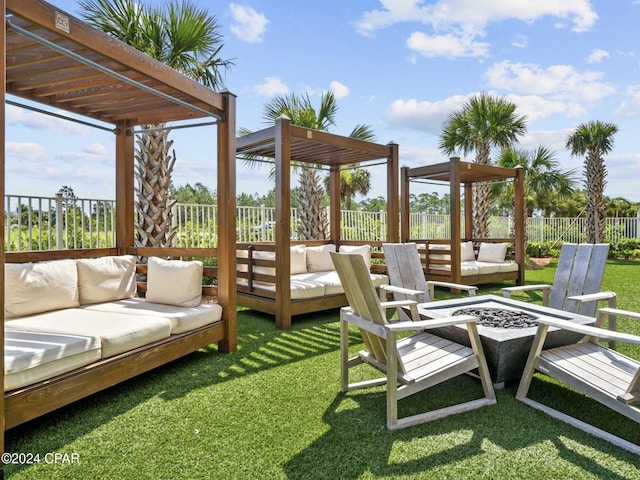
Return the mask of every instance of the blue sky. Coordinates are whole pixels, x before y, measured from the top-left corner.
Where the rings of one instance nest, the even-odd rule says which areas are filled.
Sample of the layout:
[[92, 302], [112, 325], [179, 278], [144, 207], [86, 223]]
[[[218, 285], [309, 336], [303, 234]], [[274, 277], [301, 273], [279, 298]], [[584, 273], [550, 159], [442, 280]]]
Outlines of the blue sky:
[[[194, 0], [217, 17], [225, 43], [221, 56], [232, 59], [236, 65], [225, 76], [226, 87], [237, 96], [237, 126], [255, 130], [264, 127], [263, 107], [274, 94], [307, 93], [317, 105], [322, 91], [333, 90], [339, 102], [338, 121], [332, 132], [347, 135], [357, 123], [372, 125], [379, 143], [398, 142], [402, 165], [415, 166], [447, 161], [436, 145], [447, 114], [460, 108], [469, 95], [484, 91], [508, 97], [528, 119], [528, 132], [518, 147], [531, 150], [542, 144], [552, 149], [564, 169], [576, 168], [581, 182], [583, 158], [571, 157], [565, 146], [567, 136], [582, 122], [593, 120], [612, 122], [619, 127], [614, 149], [605, 159], [608, 171], [606, 195], [640, 202], [640, 47], [636, 31], [640, 21], [640, 0], [432, 0], [326, 0], [322, 2], [300, 2], [259, 0], [230, 2]], [[71, 186], [79, 197], [114, 198], [113, 145], [111, 134], [60, 121], [11, 107], [7, 119], [7, 194], [50, 196], [63, 185]], [[172, 132], [177, 159], [174, 176], [174, 184], [201, 182], [215, 189], [215, 174], [206, 154], [209, 144], [201, 139], [216, 135], [213, 126]], [[238, 165], [238, 192], [264, 194], [271, 186], [264, 171]], [[385, 196], [383, 168], [375, 169], [370, 197]], [[80, 17], [76, 0], [53, 0], [54, 6]]]

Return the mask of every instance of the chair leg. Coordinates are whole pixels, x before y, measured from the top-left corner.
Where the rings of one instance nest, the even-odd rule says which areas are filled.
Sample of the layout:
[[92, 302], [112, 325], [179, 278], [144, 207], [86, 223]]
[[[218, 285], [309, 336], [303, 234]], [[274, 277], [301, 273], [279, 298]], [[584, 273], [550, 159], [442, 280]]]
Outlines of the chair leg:
[[387, 412], [387, 428], [391, 430], [398, 428], [398, 385], [397, 376], [396, 335], [392, 332], [388, 332], [386, 340], [387, 362], [387, 381], [386, 390]]

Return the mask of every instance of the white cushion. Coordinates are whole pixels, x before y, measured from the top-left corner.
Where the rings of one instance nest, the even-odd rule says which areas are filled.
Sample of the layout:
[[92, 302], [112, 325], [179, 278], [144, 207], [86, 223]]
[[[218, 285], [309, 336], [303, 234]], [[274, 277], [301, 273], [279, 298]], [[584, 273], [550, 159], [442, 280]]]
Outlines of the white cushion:
[[146, 300], [150, 302], [173, 305], [184, 307], [194, 307], [201, 304], [203, 267], [202, 262], [198, 261], [166, 260], [158, 257], [152, 257], [148, 259]]
[[135, 271], [136, 265], [136, 258], [132, 255], [123, 255], [121, 256], [109, 256], [91, 259], [81, 259], [77, 260], [79, 294], [79, 304], [92, 304], [118, 300], [133, 297], [136, 291]]
[[482, 242], [480, 246], [477, 260], [481, 262], [487, 262], [504, 263], [507, 249], [507, 243], [488, 243]]
[[54, 310], [79, 307], [78, 278], [75, 260], [68, 259], [36, 263], [14, 264], [9, 263], [5, 264], [5, 318], [12, 318]]
[[94, 336], [83, 336], [30, 332], [25, 332], [6, 330], [5, 335], [4, 360], [5, 366], [4, 387], [5, 391], [11, 390], [32, 384], [95, 362], [101, 358], [101, 343], [99, 338]]
[[431, 253], [440, 250], [450, 250], [450, 245], [440, 244], [429, 244], [429, 258], [432, 259], [443, 260], [450, 261], [450, 254], [443, 254]]
[[341, 245], [339, 249], [339, 253], [356, 253], [362, 255], [365, 261], [368, 270], [372, 269], [371, 268], [371, 245], [360, 245], [356, 246], [346, 245]]
[[311, 246], [306, 248], [307, 271], [309, 272], [330, 271], [335, 270], [332, 260], [330, 256], [330, 252], [336, 252], [336, 244], [325, 244], [327, 245], [315, 246]]
[[124, 314], [168, 318], [171, 322], [171, 334], [176, 334], [183, 333], [220, 320], [222, 316], [222, 307], [217, 304], [203, 304], [193, 307], [180, 307], [173, 305], [162, 304], [149, 302], [144, 299], [138, 298], [129, 298], [111, 302], [84, 306], [82, 308], [89, 311], [95, 311], [110, 312], [118, 314]]
[[307, 273], [307, 262], [306, 249], [305, 245], [295, 245], [290, 247], [290, 274], [293, 275], [303, 273]]
[[[267, 251], [254, 251], [252, 256], [254, 260], [266, 260], [275, 261], [276, 257], [276, 253]], [[253, 271], [254, 273], [266, 275], [275, 276], [276, 272], [276, 267], [254, 266]]]
[[95, 336], [100, 338], [102, 351], [102, 358], [113, 356], [171, 336], [171, 322], [167, 317], [135, 316], [127, 314], [119, 314], [111, 312], [89, 311], [83, 308], [74, 308], [54, 311], [5, 321], [5, 330], [24, 331], [85, 336]]
[[459, 260], [463, 262], [468, 261], [472, 261], [476, 260], [475, 254], [473, 246], [473, 242], [468, 241], [470, 242], [462, 242], [461, 245], [461, 260]]
[[491, 274], [499, 272], [499, 263], [474, 261], [475, 262], [465, 262], [465, 267], [469, 267], [473, 266], [477, 268], [477, 272], [479, 275], [486, 274]]

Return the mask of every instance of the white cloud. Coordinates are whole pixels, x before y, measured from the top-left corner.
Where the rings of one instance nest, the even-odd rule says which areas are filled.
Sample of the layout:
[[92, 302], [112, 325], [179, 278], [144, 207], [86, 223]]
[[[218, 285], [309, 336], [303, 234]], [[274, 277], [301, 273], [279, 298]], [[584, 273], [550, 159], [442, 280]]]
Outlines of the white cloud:
[[552, 98], [569, 99], [575, 101], [594, 101], [615, 93], [614, 87], [607, 83], [600, 81], [604, 74], [600, 72], [590, 71], [580, 72], [570, 65], [554, 65], [544, 68], [536, 64], [524, 63], [516, 63], [505, 61], [491, 65], [486, 72], [490, 87], [510, 92], [537, 95], [548, 95]]
[[517, 35], [513, 41], [512, 40], [512, 45], [517, 48], [526, 48], [528, 45], [528, 40], [527, 36], [523, 35]]
[[330, 89], [333, 93], [336, 99], [340, 99], [345, 97], [349, 95], [350, 92], [348, 87], [338, 81], [332, 81], [330, 84]]
[[[354, 23], [357, 32], [365, 36], [371, 36], [378, 30], [386, 28], [395, 24], [407, 22], [424, 24], [430, 32], [414, 32], [406, 42], [409, 47], [429, 57], [443, 55], [447, 57], [468, 56], [487, 56], [489, 44], [475, 40], [485, 36], [487, 25], [507, 20], [516, 20], [531, 23], [545, 17], [552, 17], [560, 20], [555, 26], [564, 28], [565, 23], [571, 23], [573, 31], [582, 32], [591, 29], [598, 17], [589, 0], [573, 0], [560, 2], [556, 0], [538, 0], [534, 2], [527, 0], [483, 0], [479, 6], [477, 0], [440, 0], [425, 5], [424, 0], [379, 0], [383, 8], [363, 12]], [[513, 44], [521, 49], [523, 44], [521, 40]]]
[[262, 42], [266, 27], [269, 21], [264, 14], [259, 13], [252, 7], [231, 3], [230, 6], [233, 22], [230, 28], [232, 32], [240, 39], [249, 43], [258, 43]]
[[587, 61], [591, 64], [595, 63], [599, 63], [603, 60], [610, 57], [610, 53], [607, 51], [600, 49], [593, 49], [591, 53], [588, 57]]
[[6, 155], [9, 157], [14, 157], [20, 161], [33, 162], [41, 162], [49, 159], [50, 158], [45, 148], [39, 144], [31, 142], [6, 142], [5, 149]]
[[614, 111], [613, 116], [616, 118], [640, 118], [640, 86], [634, 86], [629, 88], [627, 92], [628, 98], [623, 101], [618, 108]]
[[563, 115], [567, 117], [574, 118], [586, 114], [587, 110], [583, 106], [578, 103], [560, 100], [546, 99], [540, 96], [533, 95], [523, 96], [510, 94], [506, 96], [507, 100], [513, 103], [517, 106], [517, 113], [521, 115], [526, 115], [528, 123], [543, 118], [547, 118], [556, 115]]
[[560, 2], [556, 0], [538, 0], [534, 2], [527, 0], [485, 0], [480, 3], [476, 0], [441, 0], [425, 5], [423, 0], [380, 0], [383, 9], [364, 12], [355, 23], [356, 30], [363, 35], [369, 35], [378, 30], [402, 22], [420, 22], [438, 29], [446, 29], [452, 26], [464, 27], [464, 30], [483, 30], [489, 23], [512, 19], [530, 23], [547, 16], [555, 17], [563, 21], [569, 21], [573, 26], [573, 30], [579, 32], [589, 30], [599, 17], [588, 0], [567, 0]]
[[456, 95], [437, 102], [421, 101], [414, 99], [405, 100], [401, 99], [396, 100], [390, 104], [385, 113], [386, 118], [389, 123], [398, 127], [404, 127], [427, 132], [439, 135], [442, 129], [443, 122], [445, 121], [448, 114], [458, 109], [463, 105], [467, 98], [465, 95]]
[[[59, 131], [71, 133], [77, 135], [85, 136], [89, 135], [89, 128], [73, 122], [65, 120], [41, 113], [35, 112], [12, 105], [6, 105], [6, 121], [8, 126], [23, 126], [31, 129], [49, 131]], [[67, 116], [69, 112], [58, 111], [53, 112]]]
[[108, 153], [106, 148], [103, 144], [96, 142], [96, 143], [89, 145], [85, 146], [83, 149], [84, 152], [90, 154], [100, 156], [104, 156]]
[[289, 89], [286, 84], [276, 77], [266, 77], [264, 83], [254, 86], [253, 90], [258, 94], [270, 97], [276, 95], [281, 95], [289, 93]]
[[408, 48], [421, 54], [426, 57], [446, 57], [450, 58], [461, 57], [481, 57], [488, 56], [489, 50], [489, 44], [487, 43], [474, 41], [472, 36], [457, 36], [452, 34], [438, 35], [427, 35], [422, 32], [415, 32], [411, 34], [406, 43]]

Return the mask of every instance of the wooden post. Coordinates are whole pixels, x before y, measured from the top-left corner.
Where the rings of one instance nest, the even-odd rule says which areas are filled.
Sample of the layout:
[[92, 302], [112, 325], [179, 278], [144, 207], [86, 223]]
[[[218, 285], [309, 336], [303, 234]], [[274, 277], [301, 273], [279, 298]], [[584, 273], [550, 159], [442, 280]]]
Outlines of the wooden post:
[[[450, 256], [451, 264], [451, 282], [456, 283], [461, 283], [461, 235], [460, 228], [461, 220], [460, 197], [460, 187], [459, 168], [460, 158], [456, 157], [451, 157], [450, 162], [449, 184], [450, 190], [450, 248], [451, 252]], [[469, 216], [469, 212], [465, 212], [465, 218]]]
[[226, 326], [225, 339], [219, 343], [219, 349], [224, 352], [232, 352], [237, 350], [237, 308], [236, 275], [236, 161], [235, 137], [236, 133], [236, 96], [226, 91], [222, 93], [224, 100], [225, 121], [220, 121], [217, 126], [217, 191], [218, 213], [218, 237], [217, 248], [218, 270], [218, 301], [223, 306], [223, 320]]
[[116, 245], [119, 254], [127, 254], [130, 247], [134, 247], [135, 233], [135, 212], [134, 189], [134, 136], [132, 130], [133, 124], [128, 121], [119, 121], [116, 126], [116, 141], [115, 156], [116, 170], [115, 174], [116, 186]]
[[336, 164], [332, 164], [329, 171], [329, 197], [330, 201], [329, 212], [329, 230], [330, 242], [338, 246], [339, 246], [341, 239], [341, 209], [340, 186], [340, 167]]
[[516, 285], [524, 285], [525, 281], [525, 260], [526, 256], [525, 245], [525, 207], [524, 178], [524, 168], [518, 165], [515, 169], [516, 175], [514, 181], [515, 182], [514, 189], [515, 202], [514, 203], [514, 226], [515, 260], [519, 267], [518, 277], [516, 280]]
[[290, 223], [291, 193], [291, 121], [285, 117], [279, 117], [275, 123], [275, 181], [276, 205], [274, 234], [276, 254], [276, 277], [275, 308], [276, 326], [281, 329], [291, 329], [290, 278], [290, 235], [291, 227]]
[[398, 193], [399, 171], [399, 151], [398, 144], [392, 142], [388, 144], [389, 150], [389, 155], [387, 159], [387, 229], [386, 242], [399, 242], [399, 198]]
[[409, 170], [409, 166], [403, 166], [401, 169], [400, 210], [400, 241], [404, 243], [408, 242], [410, 238], [410, 214], [409, 197], [410, 193]]
[[[6, 166], [5, 157], [5, 146], [6, 134], [5, 130], [6, 116], [6, 104], [5, 102], [6, 92], [6, 22], [2, 22], [0, 38], [2, 59], [1, 62], [1, 79], [3, 85], [2, 92], [2, 116], [0, 124], [0, 197], [4, 200], [6, 191], [5, 188], [5, 170]], [[5, 300], [4, 295], [5, 289], [4, 272], [5, 250], [5, 229], [4, 214], [0, 219], [0, 255], [2, 271], [0, 286], [0, 304], [3, 306], [1, 315], [3, 326], [4, 324], [4, 310]], [[4, 453], [5, 449], [4, 441], [5, 437], [4, 393], [0, 399], [0, 430], [0, 453]], [[3, 353], [0, 363], [0, 377], [1, 383], [4, 387], [4, 329], [3, 327], [0, 337]], [[2, 3], [3, 18], [6, 18], [6, 6], [4, 0], [0, 0]], [[0, 462], [0, 469], [4, 465]]]

